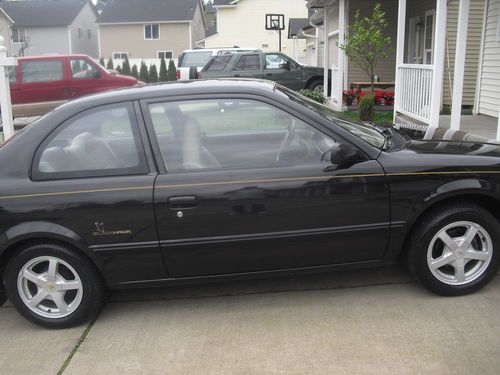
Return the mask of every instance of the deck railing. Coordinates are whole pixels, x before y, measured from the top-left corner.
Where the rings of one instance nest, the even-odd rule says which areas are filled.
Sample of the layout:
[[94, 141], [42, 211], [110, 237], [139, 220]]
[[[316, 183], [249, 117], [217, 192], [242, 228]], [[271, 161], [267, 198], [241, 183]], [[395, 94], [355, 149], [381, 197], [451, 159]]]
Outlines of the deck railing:
[[402, 64], [398, 66], [398, 78], [399, 82], [397, 85], [395, 94], [397, 98], [395, 111], [408, 116], [425, 123], [429, 123], [431, 118], [432, 85], [434, 69], [433, 65], [409, 64]]

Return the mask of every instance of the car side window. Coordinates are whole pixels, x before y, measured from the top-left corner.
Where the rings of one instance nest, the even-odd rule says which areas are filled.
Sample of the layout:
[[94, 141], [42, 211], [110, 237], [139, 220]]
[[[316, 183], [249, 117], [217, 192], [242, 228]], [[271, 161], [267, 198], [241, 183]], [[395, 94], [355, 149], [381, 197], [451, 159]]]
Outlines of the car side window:
[[197, 100], [157, 103], [149, 105], [149, 110], [159, 146], [168, 171], [173, 172], [214, 169], [260, 168], [284, 165], [323, 163], [324, 157], [334, 145], [334, 140], [298, 118], [272, 105], [258, 101], [242, 99], [212, 100]]
[[282, 69], [290, 62], [283, 57], [282, 55], [276, 54], [266, 54], [266, 70], [281, 69]]
[[84, 59], [71, 59], [70, 62], [71, 73], [73, 79], [95, 79], [99, 78], [100, 74], [99, 70], [91, 63]]
[[226, 55], [222, 56], [217, 56], [212, 58], [207, 65], [206, 70], [207, 71], [220, 71], [224, 70], [231, 59], [232, 55]]
[[107, 106], [89, 110], [62, 125], [39, 147], [34, 162], [34, 179], [51, 179], [106, 176], [147, 173], [148, 170], [140, 137], [132, 108], [127, 103], [118, 105]]
[[39, 82], [43, 82], [58, 81], [63, 80], [63, 64], [62, 60], [51, 60], [29, 61], [21, 62], [21, 69], [22, 81], [26, 83]]
[[257, 54], [253, 55], [242, 55], [236, 65], [237, 70], [260, 70], [260, 56]]

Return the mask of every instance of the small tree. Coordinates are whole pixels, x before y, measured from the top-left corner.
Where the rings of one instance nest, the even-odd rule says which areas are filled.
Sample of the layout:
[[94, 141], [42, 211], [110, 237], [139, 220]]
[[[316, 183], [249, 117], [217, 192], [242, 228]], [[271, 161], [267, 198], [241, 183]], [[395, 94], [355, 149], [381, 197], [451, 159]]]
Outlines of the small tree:
[[106, 66], [105, 61], [103, 57], [102, 56], [99, 60], [99, 62], [102, 67], [105, 67]]
[[349, 27], [349, 32], [346, 38], [345, 44], [339, 44], [339, 48], [343, 50], [349, 59], [368, 74], [371, 85], [371, 93], [374, 94], [374, 82], [375, 70], [380, 61], [387, 58], [387, 53], [390, 47], [391, 38], [384, 35], [388, 25], [386, 18], [386, 14], [382, 9], [381, 4], [377, 3], [374, 8], [373, 15], [362, 18], [358, 9], [356, 13], [353, 25]]
[[127, 56], [123, 62], [122, 69], [122, 74], [130, 76], [131, 74], [131, 69], [129, 60]]
[[114, 70], [114, 66], [112, 58], [109, 58], [108, 62], [107, 63], [106, 68], [109, 70]]
[[170, 60], [167, 76], [168, 77], [168, 81], [177, 81], [177, 72], [175, 64], [173, 60]]
[[149, 82], [152, 83], [157, 83], [159, 78], [158, 76], [158, 72], [155, 64], [153, 64], [150, 66], [149, 73]]
[[139, 79], [139, 73], [138, 68], [136, 64], [134, 64], [131, 70], [131, 76], [137, 79]]
[[159, 80], [160, 82], [164, 82], [168, 81], [168, 72], [165, 59], [163, 57], [161, 60], [159, 76]]
[[117, 65], [115, 69], [116, 71], [117, 72], [121, 74], [122, 74], [122, 69], [120, 65]]
[[149, 82], [149, 78], [148, 69], [144, 61], [143, 62], [142, 60], [139, 74], [139, 78], [141, 82], [147, 83]]

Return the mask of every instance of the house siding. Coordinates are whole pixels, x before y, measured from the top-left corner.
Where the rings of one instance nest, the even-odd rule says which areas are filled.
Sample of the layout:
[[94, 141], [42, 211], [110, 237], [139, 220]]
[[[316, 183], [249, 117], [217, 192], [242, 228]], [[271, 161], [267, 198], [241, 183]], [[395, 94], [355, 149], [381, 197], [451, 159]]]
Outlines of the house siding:
[[[69, 35], [67, 25], [62, 27], [38, 27], [26, 28], [26, 34], [29, 39], [29, 47], [24, 52], [24, 56], [32, 56], [54, 54], [66, 54], [70, 53], [69, 42]], [[13, 54], [17, 54], [23, 43], [12, 43], [12, 48]]]
[[[391, 82], [395, 80], [395, 67], [397, 43], [398, 6], [398, 0], [382, 1], [382, 9], [386, 14], [386, 18], [389, 24], [386, 35], [391, 37], [391, 44], [388, 50], [387, 59], [380, 61], [375, 70], [375, 74], [379, 77], [381, 81], [387, 82]], [[349, 26], [354, 23], [356, 12], [359, 10], [361, 17], [372, 15], [375, 2], [370, 0], [354, 0], [349, 2]], [[362, 82], [370, 81], [367, 73], [353, 63], [349, 61], [348, 78], [348, 83], [363, 81]]]
[[500, 19], [500, 0], [488, 0], [488, 10], [485, 29], [483, 57], [479, 96], [479, 113], [488, 115], [498, 117], [500, 106], [500, 41], [497, 35]]
[[[309, 15], [304, 1], [296, 0], [242, 0], [235, 7], [217, 8], [217, 34], [207, 38], [205, 44], [207, 48], [211, 48], [238, 45], [236, 46], [251, 48], [259, 48], [265, 51], [277, 51], [279, 48], [279, 39], [276, 31], [269, 31], [264, 28], [265, 15], [269, 13], [285, 14], [285, 29], [282, 33], [282, 51], [289, 56], [294, 56], [294, 41], [287, 39], [288, 31], [288, 18], [305, 18]], [[299, 59], [305, 59], [304, 53], [306, 46], [305, 40], [299, 40]]]
[[[98, 56], [98, 41], [96, 20], [96, 16], [89, 4], [86, 4], [69, 27], [71, 35], [71, 52], [74, 53], [85, 54], [97, 58]], [[78, 30], [79, 28], [83, 29], [83, 37], [79, 39], [79, 34]], [[91, 30], [91, 39], [88, 39], [88, 30]]]
[[156, 40], [144, 40], [144, 24], [129, 24], [99, 25], [100, 47], [101, 56], [107, 59], [111, 57], [113, 52], [128, 52], [130, 58], [145, 58], [143, 59], [157, 58], [157, 51], [169, 50], [173, 52], [173, 57], [177, 58], [185, 49], [189, 49], [190, 45], [189, 34], [189, 23], [160, 23], [160, 39]]

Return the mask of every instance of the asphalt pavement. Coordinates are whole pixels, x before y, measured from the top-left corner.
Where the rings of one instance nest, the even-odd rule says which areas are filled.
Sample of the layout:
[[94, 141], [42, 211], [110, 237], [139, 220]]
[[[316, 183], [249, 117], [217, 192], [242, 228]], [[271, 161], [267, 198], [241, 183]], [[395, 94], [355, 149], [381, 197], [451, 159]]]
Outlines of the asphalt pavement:
[[45, 330], [22, 319], [7, 302], [0, 310], [0, 374], [121, 374], [432, 374], [499, 374], [500, 363], [500, 277], [496, 278], [488, 287], [473, 295], [455, 298], [438, 297], [428, 292], [416, 283], [403, 265], [394, 267], [340, 272], [296, 277], [253, 280], [115, 292], [97, 320], [69, 330]]

